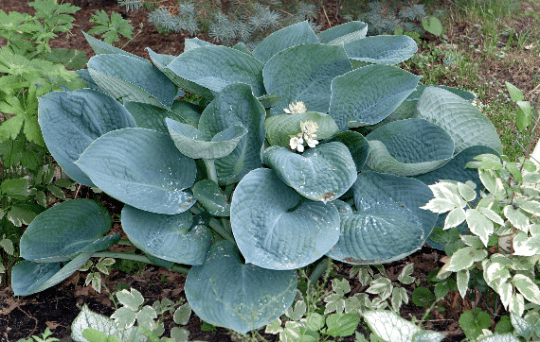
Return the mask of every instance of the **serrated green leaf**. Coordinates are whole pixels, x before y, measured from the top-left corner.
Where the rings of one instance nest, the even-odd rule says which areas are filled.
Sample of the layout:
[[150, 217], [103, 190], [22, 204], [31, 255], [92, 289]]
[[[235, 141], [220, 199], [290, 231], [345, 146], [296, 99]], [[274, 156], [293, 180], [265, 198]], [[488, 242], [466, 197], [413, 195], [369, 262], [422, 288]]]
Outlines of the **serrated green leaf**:
[[306, 303], [302, 300], [297, 300], [295, 304], [290, 306], [285, 313], [285, 315], [294, 321], [298, 321], [303, 317], [306, 312], [307, 308]]
[[375, 335], [384, 341], [399, 342], [405, 342], [416, 341], [414, 336], [418, 336], [424, 333], [430, 333], [430, 337], [427, 341], [434, 342], [440, 342], [445, 337], [444, 334], [430, 331], [422, 331], [421, 328], [407, 320], [392, 312], [380, 310], [378, 311], [368, 311], [362, 314], [369, 327], [375, 333], [371, 336]]
[[360, 320], [360, 316], [357, 314], [344, 314], [336, 313], [330, 315], [326, 318], [326, 322], [327, 328], [326, 334], [334, 337], [343, 336], [343, 337], [352, 335], [357, 328], [359, 324]]
[[143, 327], [149, 330], [153, 330], [156, 328], [156, 324], [155, 319], [157, 318], [157, 314], [155, 310], [151, 307], [147, 305], [146, 305], [136, 314], [137, 324], [138, 326]]
[[504, 207], [503, 212], [504, 214], [512, 224], [516, 227], [520, 229], [523, 229], [528, 226], [530, 222], [528, 217], [518, 208], [514, 208], [514, 206], [512, 205], [508, 205]]
[[[111, 317], [115, 322], [117, 325], [123, 329], [128, 329], [134, 326], [134, 325], [136, 321], [136, 312], [127, 307], [121, 307], [115, 311]], [[117, 295], [118, 297], [118, 292]]]
[[471, 247], [465, 247], [456, 251], [451, 257], [447, 267], [447, 271], [457, 272], [461, 270], [469, 268], [475, 261], [479, 261], [486, 257], [488, 253], [484, 250], [477, 250]]
[[436, 299], [435, 295], [428, 289], [424, 287], [418, 287], [413, 291], [411, 299], [414, 304], [420, 307], [427, 307], [431, 305]]
[[189, 303], [186, 303], [176, 309], [173, 316], [173, 319], [176, 324], [185, 325], [187, 324], [191, 315], [192, 311], [190, 306]]
[[461, 314], [459, 321], [459, 325], [467, 337], [472, 340], [476, 339], [480, 335], [482, 334], [482, 329], [489, 329], [491, 325], [491, 319], [488, 313], [484, 312], [480, 308], [476, 308], [473, 310], [468, 310]]
[[0, 247], [8, 254], [12, 256], [14, 255], [14, 249], [13, 242], [9, 239], [2, 238], [4, 239], [0, 240]]
[[414, 271], [414, 263], [408, 263], [402, 270], [398, 277], [398, 281], [403, 284], [408, 285], [412, 283], [415, 279], [414, 277], [411, 277], [411, 275]]
[[119, 302], [123, 305], [128, 309], [134, 312], [138, 311], [140, 306], [144, 303], [144, 299], [140, 292], [133, 288], [129, 291], [126, 289], [116, 293], [116, 296]]
[[459, 226], [460, 225], [465, 221], [466, 217], [465, 209], [464, 211], [463, 208], [456, 208], [448, 213], [444, 222], [444, 229], [447, 229]]
[[494, 227], [493, 222], [479, 212], [475, 209], [468, 209], [465, 214], [467, 223], [470, 231], [477, 235], [482, 241], [487, 248], [490, 235], [494, 232]]

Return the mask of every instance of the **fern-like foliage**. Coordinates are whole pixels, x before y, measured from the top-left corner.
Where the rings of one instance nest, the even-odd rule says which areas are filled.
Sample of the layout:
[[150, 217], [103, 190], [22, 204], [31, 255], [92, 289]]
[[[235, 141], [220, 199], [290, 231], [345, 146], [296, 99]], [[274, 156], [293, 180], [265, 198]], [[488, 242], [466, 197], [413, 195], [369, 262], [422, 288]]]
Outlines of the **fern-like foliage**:
[[320, 31], [320, 27], [316, 23], [318, 9], [315, 5], [301, 1], [283, 2], [272, 0], [231, 0], [225, 5], [218, 1], [209, 0], [187, 1], [179, 1], [178, 8], [163, 7], [155, 8], [156, 0], [118, 0], [119, 6], [126, 6], [127, 11], [143, 7], [154, 6], [148, 15], [148, 19], [162, 32], [174, 32], [187, 31], [191, 36], [204, 31], [216, 42], [228, 45], [233, 45], [239, 42], [243, 43], [249, 48], [256, 46], [260, 40], [274, 31], [289, 25], [307, 20], [315, 31]]

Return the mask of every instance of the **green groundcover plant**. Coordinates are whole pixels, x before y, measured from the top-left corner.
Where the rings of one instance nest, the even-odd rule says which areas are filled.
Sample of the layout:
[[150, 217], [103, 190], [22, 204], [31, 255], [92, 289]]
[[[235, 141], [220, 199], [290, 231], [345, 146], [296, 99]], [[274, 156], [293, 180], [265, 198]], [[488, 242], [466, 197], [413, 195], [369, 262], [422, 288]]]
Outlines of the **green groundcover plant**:
[[[267, 325], [281, 316], [294, 301], [298, 282], [297, 270], [326, 257], [355, 265], [380, 264], [398, 260], [423, 247], [440, 215], [420, 208], [434, 197], [428, 185], [442, 179], [471, 180], [481, 187], [477, 172], [464, 168], [477, 155], [486, 153], [501, 154], [501, 143], [491, 122], [471, 104], [472, 94], [452, 88], [421, 85], [420, 78], [393, 65], [410, 58], [418, 50], [415, 41], [406, 36], [366, 36], [367, 24], [355, 21], [315, 34], [306, 21], [277, 31], [262, 41], [252, 52], [241, 44], [228, 48], [193, 39], [186, 40], [185, 52], [178, 56], [161, 55], [149, 50], [151, 62], [86, 36], [97, 55], [88, 60], [88, 68], [79, 72], [90, 84], [85, 90], [52, 92], [39, 99], [39, 121], [47, 147], [64, 170], [75, 182], [94, 187], [125, 203], [121, 216], [122, 227], [131, 242], [146, 255], [132, 255], [161, 266], [188, 272], [184, 290], [191, 308], [203, 321], [243, 333]], [[112, 256], [103, 251], [119, 241], [120, 235], [107, 235], [111, 226], [110, 214], [99, 204], [86, 198], [62, 202], [36, 217], [19, 241], [23, 260], [12, 269], [12, 287], [15, 295], [30, 295], [55, 285], [84, 265], [90, 257]], [[196, 105], [178, 99], [179, 89], [203, 97]]]

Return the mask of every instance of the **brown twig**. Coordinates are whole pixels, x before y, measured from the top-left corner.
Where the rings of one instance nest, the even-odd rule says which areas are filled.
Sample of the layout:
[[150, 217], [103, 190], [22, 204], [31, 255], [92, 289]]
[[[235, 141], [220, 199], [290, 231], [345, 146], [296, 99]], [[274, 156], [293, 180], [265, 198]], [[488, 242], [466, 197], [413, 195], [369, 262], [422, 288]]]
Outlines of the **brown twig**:
[[325, 10], [324, 6], [322, 6], [323, 12], [328, 23], [329, 28], [330, 27], [332, 26], [327, 14], [326, 10]]
[[29, 339], [34, 333], [37, 330], [38, 322], [37, 318], [34, 317], [30, 315], [19, 306], [21, 305], [18, 305], [17, 308], [26, 315], [26, 316], [35, 321], [35, 326], [34, 328], [26, 338], [27, 339]]

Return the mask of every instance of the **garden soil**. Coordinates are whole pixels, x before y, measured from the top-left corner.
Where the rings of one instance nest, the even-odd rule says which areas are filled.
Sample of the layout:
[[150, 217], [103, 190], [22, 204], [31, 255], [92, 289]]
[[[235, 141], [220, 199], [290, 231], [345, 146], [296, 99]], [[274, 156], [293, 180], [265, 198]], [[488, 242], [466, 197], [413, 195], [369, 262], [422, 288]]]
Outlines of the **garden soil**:
[[[77, 272], [59, 285], [34, 295], [25, 297], [14, 297], [10, 285], [0, 284], [0, 342], [12, 342], [44, 332], [47, 327], [62, 341], [70, 341], [70, 325], [79, 313], [81, 307], [86, 304], [92, 311], [109, 316], [113, 313], [114, 304], [108, 292], [103, 290], [99, 294], [89, 286], [84, 286], [87, 272]], [[147, 47], [160, 54], [179, 55], [183, 50], [184, 38], [192, 38], [185, 33], [159, 34], [153, 25], [147, 21], [147, 12], [137, 10], [128, 12], [117, 6], [116, 0], [67, 0], [83, 8], [74, 14], [75, 20], [68, 40], [64, 37], [54, 40], [52, 47], [84, 50], [88, 58], [95, 55], [80, 31], [87, 32], [93, 25], [89, 21], [95, 10], [102, 9], [109, 14], [113, 11], [118, 12], [134, 26], [135, 38], [128, 43], [125, 39], [121, 45], [128, 52], [148, 58]], [[175, 301], [184, 300], [183, 287], [186, 275], [151, 266], [140, 269], [130, 270], [114, 268], [103, 283], [110, 292], [131, 287], [141, 292], [148, 304], [166, 298]], [[452, 291], [437, 305], [441, 310], [435, 309], [422, 327], [442, 332], [447, 335], [443, 342], [462, 341], [465, 337], [458, 324], [459, 316], [463, 311], [478, 307], [492, 313], [493, 327], [503, 312], [500, 308], [496, 313], [490, 312], [481, 296], [472, 295], [463, 300], [456, 291]], [[427, 276], [429, 272], [442, 266], [441, 258], [445, 255], [427, 246], [418, 252], [402, 260], [385, 266], [389, 278], [397, 282], [397, 276], [406, 264], [414, 263], [414, 277], [420, 280], [419, 285], [413, 284], [406, 288], [410, 294], [416, 286], [427, 286]], [[500, 65], [492, 64], [483, 70], [485, 80], [507, 80], [526, 92], [532, 90], [531, 78], [535, 67], [527, 64], [526, 59], [517, 70], [509, 70]], [[203, 322], [193, 314], [186, 328], [190, 331], [189, 340], [225, 342], [242, 340], [232, 335], [226, 330], [221, 328], [210, 331], [202, 331]], [[339, 2], [334, 0], [324, 0], [318, 23], [325, 29], [344, 21], [338, 14]], [[121, 203], [103, 194], [94, 194], [87, 188], [83, 187], [75, 193], [71, 193], [70, 197], [94, 198], [102, 203], [114, 215], [118, 215], [122, 207]], [[27, 5], [27, 0], [0, 0], [0, 9], [6, 12], [15, 11], [33, 14], [33, 9]], [[470, 36], [473, 23], [456, 23], [449, 31], [449, 40]], [[402, 307], [401, 316], [409, 320], [422, 317], [425, 311], [410, 303]], [[337, 263], [334, 276], [349, 278], [350, 265]], [[350, 279], [351, 295], [364, 291], [368, 286], [362, 286], [357, 279]], [[174, 325], [170, 313], [166, 318], [166, 332]], [[113, 232], [123, 234], [119, 223], [114, 223]], [[436, 43], [441, 39], [427, 34], [424, 38]], [[174, 6], [173, 0], [162, 0], [163, 6]], [[527, 29], [526, 22], [517, 22], [518, 29]], [[277, 340], [275, 335], [263, 335], [269, 341]], [[354, 341], [354, 337], [344, 337], [341, 341]], [[117, 247], [117, 251], [130, 249], [128, 247]], [[199, 39], [210, 40], [207, 36], [199, 35]], [[366, 332], [362, 324], [357, 331]], [[445, 6], [446, 1], [440, 1], [440, 6]], [[537, 10], [539, 6], [527, 4]], [[0, 38], [0, 45], [5, 44]], [[451, 81], [446, 85], [453, 85]]]

